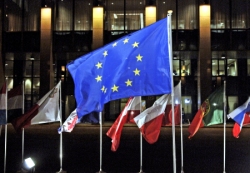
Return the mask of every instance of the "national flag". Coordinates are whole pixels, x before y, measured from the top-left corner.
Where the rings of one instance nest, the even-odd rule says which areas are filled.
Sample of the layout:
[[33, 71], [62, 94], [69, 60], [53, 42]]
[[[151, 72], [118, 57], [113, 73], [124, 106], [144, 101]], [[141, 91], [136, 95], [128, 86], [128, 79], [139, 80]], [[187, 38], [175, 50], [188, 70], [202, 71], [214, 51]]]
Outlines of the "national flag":
[[5, 125], [6, 123], [6, 107], [7, 107], [6, 103], [7, 99], [6, 90], [7, 90], [6, 88], [6, 84], [5, 82], [0, 91], [0, 125]]
[[233, 119], [235, 122], [232, 132], [234, 137], [237, 138], [238, 138], [242, 128], [245, 125], [250, 124], [250, 96], [247, 101], [245, 103], [234, 110], [229, 114], [228, 113], [227, 117]]
[[18, 86], [14, 88], [9, 91], [8, 92], [8, 106], [7, 104], [8, 110], [7, 120], [9, 123], [13, 120], [21, 116], [22, 115], [23, 105], [24, 98], [23, 97], [22, 85], [18, 85]]
[[75, 96], [77, 104], [77, 115], [81, 117], [91, 112], [102, 112], [104, 104], [112, 100], [124, 98], [128, 98], [132, 96], [158, 95], [162, 94], [171, 93], [171, 86], [172, 72], [170, 72], [170, 53], [171, 53], [169, 35], [170, 24], [169, 17], [167, 17], [138, 31], [123, 37], [107, 45], [83, 56], [66, 65], [73, 79], [75, 86]]
[[106, 134], [106, 135], [112, 139], [112, 143], [111, 150], [113, 151], [117, 151], [118, 148], [120, 143], [120, 139], [123, 127], [125, 123], [127, 123], [131, 122], [131, 118], [137, 117], [136, 116], [140, 113], [141, 97], [130, 97], [127, 102], [123, 110], [120, 114], [116, 120], [110, 128]]
[[76, 108], [69, 116], [66, 120], [61, 127], [58, 128], [58, 133], [61, 134], [63, 132], [71, 132], [75, 126], [78, 120], [78, 115], [77, 117]]
[[223, 98], [224, 94], [224, 90], [223, 86], [222, 86], [217, 89], [211, 94], [209, 96], [202, 104], [197, 112], [188, 129], [188, 130], [190, 134], [189, 138], [193, 137], [198, 130], [199, 128], [212, 125], [224, 123], [223, 122], [224, 103]]
[[61, 86], [61, 80], [57, 85], [44, 96], [34, 105], [31, 109], [21, 116], [13, 120], [12, 123], [16, 131], [18, 132], [23, 128], [30, 126], [28, 125], [47, 123], [58, 121], [61, 121], [60, 115], [59, 104], [59, 94]]
[[83, 117], [79, 119], [77, 114], [76, 109], [69, 115], [69, 116], [63, 124], [63, 125], [58, 128], [58, 133], [61, 134], [63, 132], [71, 132], [74, 128], [76, 124], [81, 123], [99, 123], [99, 113], [97, 112], [93, 112], [84, 116]]
[[[174, 88], [174, 113], [175, 125], [179, 125], [180, 124], [181, 116], [181, 109], [180, 111], [181, 107], [181, 82], [179, 82]], [[164, 116], [162, 125], [164, 126], [167, 125], [171, 125], [172, 123], [172, 98], [168, 101], [165, 111], [165, 116]]]
[[169, 94], [164, 94], [166, 95], [162, 95], [159, 99], [156, 100], [152, 106], [144, 111], [134, 118], [134, 120], [141, 132], [146, 141], [151, 144], [155, 143], [158, 139], [160, 132], [160, 131], [162, 124], [163, 118], [165, 114], [166, 105], [171, 98], [171, 95]]

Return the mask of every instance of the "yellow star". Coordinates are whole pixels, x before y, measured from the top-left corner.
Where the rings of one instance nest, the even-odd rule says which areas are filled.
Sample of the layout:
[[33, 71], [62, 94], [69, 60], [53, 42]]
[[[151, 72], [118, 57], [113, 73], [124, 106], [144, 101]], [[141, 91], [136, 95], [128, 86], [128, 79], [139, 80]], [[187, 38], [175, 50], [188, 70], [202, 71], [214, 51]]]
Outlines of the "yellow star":
[[143, 56], [140, 55], [140, 53], [137, 57], [136, 55], [137, 61], [142, 61]]
[[101, 89], [103, 93], [106, 93], [107, 89], [107, 87], [106, 89], [104, 85]]
[[102, 68], [102, 63], [98, 62], [95, 66], [98, 68], [96, 69]]
[[108, 54], [107, 50], [106, 52], [105, 50], [103, 54], [104, 56], [105, 58]]
[[128, 85], [126, 86], [132, 86], [132, 80], [131, 82], [128, 78], [126, 82], [124, 82]]
[[140, 75], [140, 70], [137, 69], [137, 68], [133, 71], [135, 73], [135, 77], [137, 75]]
[[114, 85], [112, 88], [113, 92], [116, 92], [114, 91], [118, 92], [118, 90], [119, 86]]
[[98, 81], [96, 82], [102, 81], [102, 76], [99, 76], [99, 74], [95, 79]]
[[112, 45], [113, 47], [117, 46], [117, 42], [116, 42]]
[[133, 48], [138, 47], [139, 43], [135, 42], [133, 45]]
[[127, 42], [128, 44], [129, 39], [127, 38], [123, 41], [125, 45]]

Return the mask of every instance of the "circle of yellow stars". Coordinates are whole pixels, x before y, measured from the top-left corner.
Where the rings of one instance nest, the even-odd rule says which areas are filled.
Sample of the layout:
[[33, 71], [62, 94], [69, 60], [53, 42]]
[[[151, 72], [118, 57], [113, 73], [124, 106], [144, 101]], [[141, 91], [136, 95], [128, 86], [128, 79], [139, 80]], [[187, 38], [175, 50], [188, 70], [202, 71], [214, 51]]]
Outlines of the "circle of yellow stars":
[[[118, 92], [119, 86], [118, 86], [114, 84], [111, 88], [112, 92]], [[132, 87], [132, 83], [133, 81], [129, 79], [128, 78], [125, 82], [126, 86], [129, 87], [129, 86]], [[97, 64], [95, 65], [97, 69], [101, 69], [103, 68], [102, 64], [103, 66], [102, 62], [97, 62]], [[136, 69], [133, 70], [134, 75], [136, 76], [140, 76], [140, 70], [136, 68]], [[139, 54], [136, 57], [137, 62], [142, 62], [143, 56]], [[102, 76], [98, 75], [97, 75], [95, 79], [96, 79], [96, 82], [101, 82], [102, 80]], [[133, 48], [139, 48], [139, 42], [134, 42], [132, 45]], [[108, 88], [107, 89], [104, 85], [101, 87], [101, 91], [104, 93], [106, 93]], [[108, 55], [108, 51], [106, 49], [102, 54], [105, 59]], [[123, 41], [124, 44], [128, 44], [129, 42], [129, 38], [125, 38]], [[119, 44], [116, 42], [112, 44], [112, 47], [115, 47]]]

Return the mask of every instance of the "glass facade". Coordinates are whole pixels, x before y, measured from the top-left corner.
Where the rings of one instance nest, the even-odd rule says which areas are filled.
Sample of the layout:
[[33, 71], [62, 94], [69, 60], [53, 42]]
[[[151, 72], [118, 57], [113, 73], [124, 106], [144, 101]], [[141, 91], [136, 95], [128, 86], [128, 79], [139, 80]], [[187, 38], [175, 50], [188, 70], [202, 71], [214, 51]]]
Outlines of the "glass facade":
[[[66, 64], [80, 56], [92, 51], [92, 46], [93, 42], [92, 35], [92, 10], [98, 1], [104, 8], [104, 44], [109, 43], [125, 35], [145, 27], [145, 8], [149, 1], [121, 0], [114, 1], [110, 0], [93, 1], [93, 0], [58, 0], [47, 3], [52, 9], [52, 28], [53, 65], [55, 72], [55, 81], [62, 80], [64, 89], [65, 111], [66, 117], [75, 107], [75, 103], [73, 95], [74, 85], [70, 75], [66, 68]], [[245, 94], [250, 95], [250, 91], [246, 89], [250, 84], [250, 53], [250, 1], [246, 0], [242, 1], [232, 0], [210, 0], [211, 10], [211, 50], [212, 54], [211, 61], [211, 74], [214, 87], [218, 81], [226, 80], [228, 84], [227, 87], [230, 111], [234, 105], [243, 103], [245, 98]], [[46, 1], [35, 0], [4, 0], [3, 11], [3, 52], [5, 76], [8, 77], [8, 89], [12, 88], [21, 81], [25, 81], [25, 96], [27, 109], [33, 105], [39, 99], [40, 77], [41, 62], [40, 55], [40, 21], [41, 23], [40, 9], [46, 5]], [[173, 10], [172, 19], [173, 73], [175, 85], [181, 80], [182, 82], [182, 101], [185, 113], [190, 114], [191, 119], [197, 110], [197, 78], [199, 74], [197, 65], [199, 58], [199, 5], [204, 3], [197, 0], [155, 0], [154, 4], [156, 7], [156, 20], [159, 20], [167, 16], [168, 10]], [[114, 120], [119, 114], [125, 105], [127, 98], [113, 101], [105, 106], [105, 120]], [[157, 97], [142, 97], [147, 108]], [[247, 86], [241, 89], [236, 84]]]

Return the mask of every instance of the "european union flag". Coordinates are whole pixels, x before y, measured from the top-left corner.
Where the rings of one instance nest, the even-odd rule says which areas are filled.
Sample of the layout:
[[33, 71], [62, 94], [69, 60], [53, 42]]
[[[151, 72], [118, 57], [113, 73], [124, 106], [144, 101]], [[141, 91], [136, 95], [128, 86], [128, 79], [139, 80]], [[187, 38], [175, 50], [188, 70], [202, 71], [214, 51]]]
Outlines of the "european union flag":
[[102, 111], [104, 104], [112, 100], [130, 97], [131, 96], [138, 96], [155, 95], [171, 93], [171, 85], [170, 58], [169, 53], [170, 49], [169, 30], [169, 17], [168, 17], [133, 33], [123, 37], [111, 43], [88, 54], [82, 56], [67, 65], [67, 67], [73, 78], [75, 86], [75, 96], [77, 103], [77, 113], [79, 117], [85, 115], [94, 111], [98, 112]]

